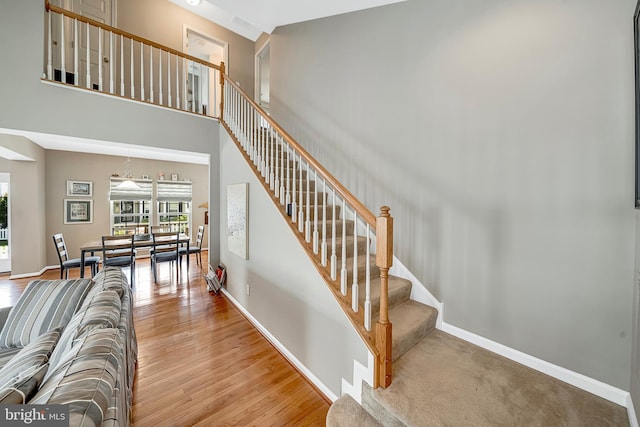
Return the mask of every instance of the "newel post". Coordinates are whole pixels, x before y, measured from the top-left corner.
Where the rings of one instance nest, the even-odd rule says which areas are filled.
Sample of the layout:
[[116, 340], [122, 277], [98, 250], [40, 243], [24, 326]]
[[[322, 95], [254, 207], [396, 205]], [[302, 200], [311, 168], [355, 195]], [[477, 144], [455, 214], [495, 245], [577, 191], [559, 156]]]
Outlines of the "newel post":
[[375, 332], [376, 341], [376, 346], [379, 352], [379, 359], [376, 379], [379, 386], [386, 388], [391, 384], [392, 374], [392, 325], [389, 320], [388, 311], [388, 273], [393, 261], [393, 219], [390, 215], [388, 206], [384, 206], [380, 208], [380, 214], [377, 218], [376, 225], [376, 264], [380, 269], [381, 288], [380, 293], [380, 313]]
[[224, 114], [224, 84], [225, 66], [224, 62], [220, 62], [220, 85], [221, 87], [220, 104], [219, 119], [223, 120]]

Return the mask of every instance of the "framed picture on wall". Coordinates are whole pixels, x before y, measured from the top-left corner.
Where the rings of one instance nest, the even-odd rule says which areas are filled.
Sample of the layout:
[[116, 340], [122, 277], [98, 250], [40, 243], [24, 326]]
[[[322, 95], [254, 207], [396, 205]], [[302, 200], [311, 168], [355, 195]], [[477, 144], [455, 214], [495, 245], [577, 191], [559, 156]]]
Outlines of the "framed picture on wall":
[[84, 224], [93, 222], [93, 200], [87, 200], [65, 199], [64, 202], [64, 224]]
[[75, 196], [88, 197], [92, 197], [93, 182], [87, 181], [77, 181], [67, 180], [67, 196]]

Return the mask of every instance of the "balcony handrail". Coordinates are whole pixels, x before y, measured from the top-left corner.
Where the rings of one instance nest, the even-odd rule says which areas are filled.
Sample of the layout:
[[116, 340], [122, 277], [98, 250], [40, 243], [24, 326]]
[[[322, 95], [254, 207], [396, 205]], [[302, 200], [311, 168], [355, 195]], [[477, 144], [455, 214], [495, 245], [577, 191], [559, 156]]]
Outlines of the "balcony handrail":
[[86, 17], [57, 6], [50, 4], [49, 0], [45, 0], [45, 9], [47, 12], [52, 11], [72, 19], [77, 19], [77, 20], [116, 34], [170, 53], [190, 61], [196, 62], [208, 67], [220, 70], [220, 66], [203, 60], [185, 53], [153, 41], [133, 34], [108, 25]]
[[223, 74], [225, 84], [230, 84], [238, 91], [242, 93], [247, 102], [251, 104], [255, 109], [261, 113], [262, 119], [268, 122], [277, 132], [281, 134], [286, 141], [311, 165], [321, 174], [324, 179], [335, 188], [342, 197], [351, 204], [366, 221], [369, 225], [375, 228], [376, 224], [376, 216], [365, 206], [330, 173], [275, 121], [266, 112], [261, 106], [251, 99], [246, 92], [227, 75]]

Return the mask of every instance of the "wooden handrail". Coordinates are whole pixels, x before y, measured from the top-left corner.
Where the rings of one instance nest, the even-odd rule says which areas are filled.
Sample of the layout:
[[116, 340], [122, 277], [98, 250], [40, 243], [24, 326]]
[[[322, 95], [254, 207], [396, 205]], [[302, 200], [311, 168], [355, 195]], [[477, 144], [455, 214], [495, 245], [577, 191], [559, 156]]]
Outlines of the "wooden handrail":
[[156, 48], [160, 50], [168, 52], [188, 60], [199, 63], [205, 66], [218, 70], [220, 70], [220, 66], [203, 60], [169, 47], [135, 35], [130, 33], [91, 19], [51, 4], [50, 5], [49, 0], [45, 0], [45, 9], [47, 12], [52, 11], [68, 17], [92, 25], [133, 40]]
[[245, 91], [241, 88], [230, 78], [225, 73], [224, 79], [243, 95], [246, 101], [248, 101], [254, 108], [260, 112], [264, 120], [268, 122], [306, 161], [310, 165], [351, 205], [368, 224], [372, 226], [375, 231], [376, 224], [376, 216], [372, 213], [348, 190], [316, 160], [292, 137], [279, 125], [255, 102], [247, 95]]

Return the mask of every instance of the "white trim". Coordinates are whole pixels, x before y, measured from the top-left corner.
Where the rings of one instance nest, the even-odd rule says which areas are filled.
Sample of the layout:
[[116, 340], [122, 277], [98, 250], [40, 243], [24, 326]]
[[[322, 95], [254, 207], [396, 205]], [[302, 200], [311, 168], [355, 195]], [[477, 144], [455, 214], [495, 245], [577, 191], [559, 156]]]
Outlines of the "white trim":
[[325, 395], [325, 397], [333, 402], [339, 398], [327, 387], [310, 371], [281, 343], [263, 326], [223, 287], [222, 291], [229, 299], [243, 314], [264, 337], [293, 365], [297, 368], [302, 375], [306, 377], [308, 381], [315, 385], [319, 391]]
[[212, 42], [219, 45], [223, 48], [223, 53], [226, 72], [228, 75], [229, 68], [229, 64], [228, 53], [229, 43], [223, 40], [213, 36], [192, 26], [187, 24], [183, 24], [183, 53], [189, 54], [188, 49], [188, 33], [191, 32], [197, 34], [202, 37], [208, 39]]
[[434, 297], [428, 290], [426, 286], [422, 284], [396, 256], [393, 257], [393, 264], [388, 274], [411, 281], [412, 285], [410, 299], [435, 308], [437, 309], [438, 315], [436, 323], [436, 327], [440, 330], [443, 320], [443, 304]]
[[627, 402], [626, 406], [629, 419], [629, 421], [630, 427], [639, 427], [638, 421], [634, 407], [634, 406], [630, 392], [627, 397]]
[[545, 361], [472, 333], [449, 324], [443, 321], [441, 330], [469, 342], [543, 373], [617, 404], [626, 407], [629, 402], [629, 393], [625, 391], [589, 377]]
[[55, 269], [59, 269], [60, 267], [59, 265], [55, 265], [53, 266], [46, 266], [42, 268], [39, 272], [25, 273], [13, 275], [10, 275], [9, 280], [25, 278], [39, 276], [43, 274], [48, 270]]
[[259, 59], [265, 49], [270, 49], [270, 37], [258, 50], [255, 54], [254, 61], [254, 99], [260, 106], [260, 82], [261, 76], [259, 70]]
[[353, 384], [348, 383], [343, 377], [342, 380], [342, 385], [341, 389], [342, 395], [348, 394], [361, 405], [362, 387], [362, 382], [365, 381], [373, 388], [374, 364], [374, 358], [372, 353], [368, 351], [368, 368], [356, 360], [354, 360], [353, 375]]

